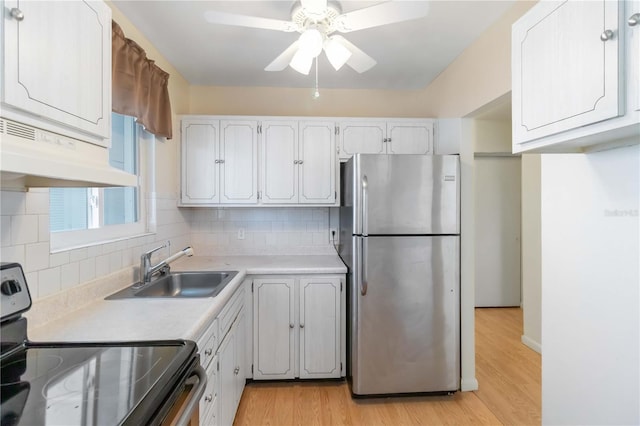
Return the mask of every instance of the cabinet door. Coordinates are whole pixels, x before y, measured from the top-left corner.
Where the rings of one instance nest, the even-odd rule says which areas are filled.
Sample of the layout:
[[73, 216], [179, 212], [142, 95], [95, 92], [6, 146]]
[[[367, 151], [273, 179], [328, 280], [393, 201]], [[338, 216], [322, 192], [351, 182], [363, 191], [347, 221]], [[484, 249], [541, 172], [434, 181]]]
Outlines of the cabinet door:
[[630, 94], [629, 105], [630, 111], [640, 111], [640, 0], [628, 0], [626, 4], [625, 20], [627, 20], [627, 40], [628, 44], [626, 49], [627, 55], [628, 72], [627, 81], [629, 85], [626, 92]]
[[298, 125], [296, 121], [264, 121], [262, 125], [262, 203], [273, 203], [290, 204], [298, 202]]
[[381, 121], [367, 121], [357, 122], [344, 122], [340, 124], [340, 146], [339, 159], [350, 159], [355, 153], [382, 154], [386, 153], [385, 141], [386, 135], [386, 123]]
[[[513, 26], [512, 40], [513, 112], [514, 142], [520, 143], [616, 117], [623, 113], [623, 95], [624, 85], [620, 78], [622, 68], [619, 20], [624, 2], [601, 0], [593, 1], [540, 2]], [[604, 30], [611, 30], [611, 34], [606, 41], [600, 40]]]
[[[59, 2], [6, 0], [3, 7], [4, 35], [4, 102], [18, 108], [67, 126], [106, 139], [110, 138], [111, 96], [111, 10], [105, 3], [94, 1], [71, 1]], [[13, 19], [6, 11], [17, 8], [23, 12], [25, 18], [20, 21]]]
[[234, 370], [235, 377], [234, 396], [234, 417], [246, 383], [245, 358], [246, 321], [246, 316], [243, 308], [238, 315], [235, 332], [236, 336], [235, 343], [235, 360], [236, 366]]
[[254, 366], [253, 375], [254, 379], [293, 379], [295, 375], [295, 358], [294, 335], [296, 324], [294, 306], [294, 279], [277, 279], [254, 279]]
[[389, 122], [387, 125], [387, 154], [432, 154], [433, 140], [433, 122], [414, 122], [410, 123], [404, 122]]
[[220, 203], [253, 204], [257, 203], [257, 121], [237, 121], [221, 120], [220, 125]]
[[220, 199], [218, 178], [219, 174], [219, 165], [215, 160], [219, 158], [218, 127], [218, 122], [214, 120], [182, 120], [181, 198], [181, 202], [185, 204], [209, 204], [218, 203]]
[[298, 164], [299, 172], [299, 203], [334, 204], [336, 200], [336, 187], [335, 183], [336, 173], [335, 124], [331, 122], [322, 122], [310, 121], [299, 123], [299, 159]]
[[340, 377], [341, 370], [340, 361], [340, 303], [341, 297], [340, 280], [336, 278], [313, 278], [309, 279], [300, 279], [300, 314], [299, 328], [300, 332], [300, 378], [333, 378]]
[[219, 390], [218, 394], [219, 404], [219, 419], [221, 425], [232, 425], [235, 414], [236, 405], [235, 401], [236, 397], [236, 375], [234, 371], [236, 366], [236, 357], [235, 353], [236, 341], [236, 336], [232, 328], [221, 344], [218, 355], [219, 363]]

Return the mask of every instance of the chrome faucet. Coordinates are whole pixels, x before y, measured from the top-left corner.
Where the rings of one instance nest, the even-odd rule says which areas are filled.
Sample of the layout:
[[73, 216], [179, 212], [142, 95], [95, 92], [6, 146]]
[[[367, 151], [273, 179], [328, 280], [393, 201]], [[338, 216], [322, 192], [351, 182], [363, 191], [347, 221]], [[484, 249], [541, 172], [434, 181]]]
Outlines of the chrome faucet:
[[194, 253], [193, 249], [189, 246], [161, 261], [157, 264], [153, 266], [151, 264], [151, 255], [155, 252], [164, 248], [169, 248], [170, 252], [170, 241], [167, 241], [164, 245], [157, 247], [142, 254], [140, 260], [139, 282], [132, 287], [137, 288], [142, 287], [150, 282], [153, 275], [158, 272], [162, 274], [166, 274], [170, 272], [170, 267], [168, 264], [184, 256], [193, 256]]

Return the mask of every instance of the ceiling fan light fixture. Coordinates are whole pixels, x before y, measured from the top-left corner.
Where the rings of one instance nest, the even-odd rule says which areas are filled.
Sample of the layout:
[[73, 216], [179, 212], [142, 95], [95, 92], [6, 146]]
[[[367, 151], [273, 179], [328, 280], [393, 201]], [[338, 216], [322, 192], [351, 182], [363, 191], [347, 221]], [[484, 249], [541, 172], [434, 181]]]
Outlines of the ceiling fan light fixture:
[[335, 70], [338, 71], [349, 59], [352, 55], [352, 52], [343, 45], [332, 37], [326, 39], [323, 47], [326, 54], [327, 58]]
[[302, 74], [307, 75], [309, 74], [313, 61], [314, 57], [309, 55], [302, 47], [296, 53], [291, 60], [289, 64], [294, 70]]
[[314, 28], [308, 28], [300, 35], [299, 39], [300, 49], [306, 52], [306, 54], [312, 58], [314, 58], [320, 54], [322, 50], [323, 46], [323, 40], [324, 38], [322, 34], [318, 29]]

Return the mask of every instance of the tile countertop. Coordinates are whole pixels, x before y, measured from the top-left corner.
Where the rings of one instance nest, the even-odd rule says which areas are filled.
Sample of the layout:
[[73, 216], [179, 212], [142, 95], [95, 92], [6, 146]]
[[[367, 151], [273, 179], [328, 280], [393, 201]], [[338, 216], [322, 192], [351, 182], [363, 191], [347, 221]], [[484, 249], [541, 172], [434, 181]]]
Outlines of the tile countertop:
[[29, 329], [29, 339], [33, 341], [71, 341], [80, 342], [185, 339], [196, 340], [206, 329], [210, 322], [221, 310], [247, 275], [278, 274], [345, 274], [347, 269], [337, 255], [297, 255], [293, 256], [236, 256], [214, 257], [195, 256], [181, 259], [172, 264], [172, 271], [225, 270], [235, 270], [239, 271], [236, 277], [214, 298], [189, 299], [156, 299], [152, 298], [109, 300], [99, 299], [59, 319], [37, 328]]

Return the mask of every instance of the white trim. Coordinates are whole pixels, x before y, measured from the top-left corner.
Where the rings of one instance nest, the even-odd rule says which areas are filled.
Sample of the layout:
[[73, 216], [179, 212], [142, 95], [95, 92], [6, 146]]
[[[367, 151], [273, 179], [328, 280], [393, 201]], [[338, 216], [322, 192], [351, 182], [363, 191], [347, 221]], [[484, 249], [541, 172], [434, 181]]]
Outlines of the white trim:
[[541, 345], [542, 344], [538, 342], [525, 335], [521, 335], [521, 341], [522, 343], [536, 352], [540, 354], [542, 353]]
[[461, 391], [465, 392], [478, 390], [479, 386], [477, 379], [474, 377], [470, 378], [466, 378], [468, 379], [462, 378], [461, 381]]

